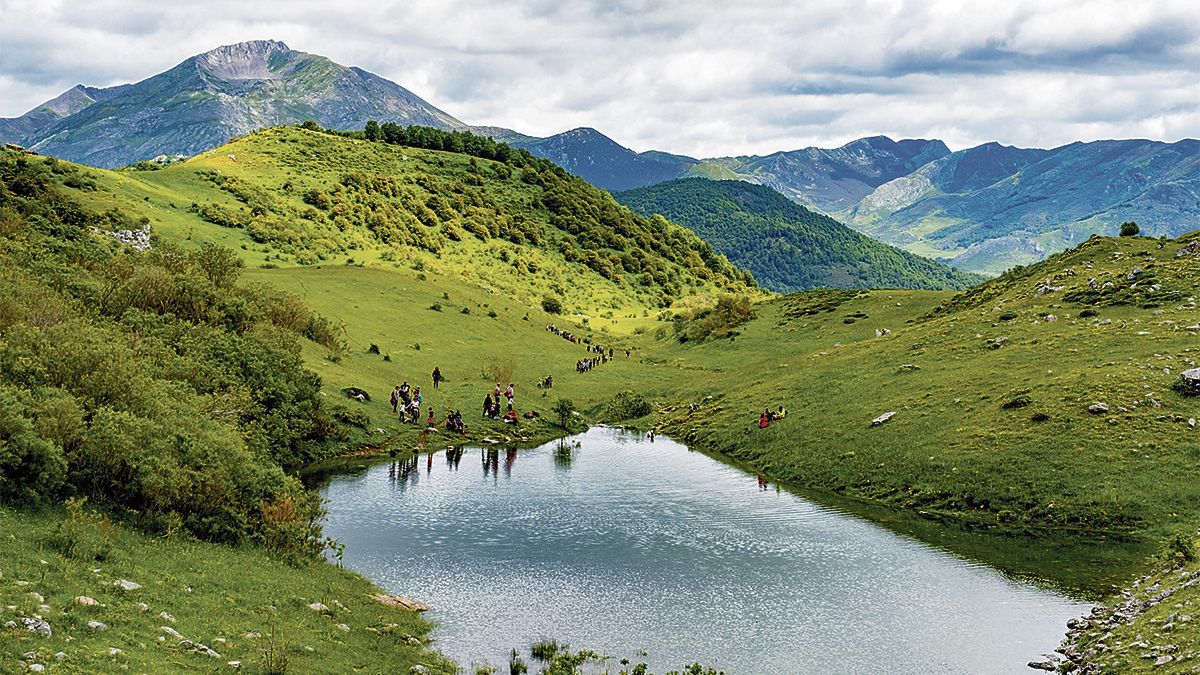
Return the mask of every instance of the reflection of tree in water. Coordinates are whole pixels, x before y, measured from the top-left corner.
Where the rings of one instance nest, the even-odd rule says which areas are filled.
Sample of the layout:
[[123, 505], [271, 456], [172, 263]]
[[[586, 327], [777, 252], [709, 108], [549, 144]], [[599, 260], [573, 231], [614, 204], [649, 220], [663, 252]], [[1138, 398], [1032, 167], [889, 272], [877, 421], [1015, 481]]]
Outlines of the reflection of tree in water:
[[559, 469], [567, 470], [571, 468], [574, 458], [575, 449], [581, 447], [580, 441], [571, 442], [566, 439], [559, 439], [553, 454], [555, 466]]

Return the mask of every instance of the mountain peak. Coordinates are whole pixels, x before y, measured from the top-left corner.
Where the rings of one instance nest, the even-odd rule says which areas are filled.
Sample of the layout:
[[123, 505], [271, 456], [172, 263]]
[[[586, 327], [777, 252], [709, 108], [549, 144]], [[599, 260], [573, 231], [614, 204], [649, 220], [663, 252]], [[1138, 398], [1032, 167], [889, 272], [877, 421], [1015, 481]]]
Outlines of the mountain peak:
[[218, 47], [193, 57], [195, 62], [214, 75], [225, 80], [275, 79], [279, 76], [272, 67], [272, 61], [277, 55], [292, 53], [290, 49], [284, 42], [273, 40], [253, 40]]

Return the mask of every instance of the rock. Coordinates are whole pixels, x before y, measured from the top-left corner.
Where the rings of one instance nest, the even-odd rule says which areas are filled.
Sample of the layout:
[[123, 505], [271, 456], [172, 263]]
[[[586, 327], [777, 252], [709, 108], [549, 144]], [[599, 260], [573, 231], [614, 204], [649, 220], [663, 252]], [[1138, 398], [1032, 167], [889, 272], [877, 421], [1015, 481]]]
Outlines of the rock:
[[1094, 414], [1104, 414], [1109, 412], [1109, 407], [1106, 403], [1099, 402], [1091, 404], [1088, 408], [1088, 412]]
[[247, 639], [258, 639], [262, 637], [261, 633], [255, 632], [247, 632], [242, 636]]
[[1058, 317], [1057, 316], [1052, 314], [1049, 314], [1044, 317], [1044, 321], [1049, 322], [1053, 322], [1057, 321]]
[[1173, 661], [1174, 657], [1170, 655], [1162, 655], [1156, 659], [1154, 664], [1156, 667], [1165, 665]]
[[1090, 626], [1090, 622], [1088, 620], [1081, 618], [1073, 618], [1066, 623], [1069, 630], [1085, 630]]
[[411, 611], [422, 612], [432, 609], [430, 605], [414, 600], [404, 595], [395, 595], [377, 594], [370, 597], [378, 602], [387, 606], [403, 608]]
[[234, 660], [226, 662], [228, 667], [234, 670], [239, 670], [242, 664], [240, 660]]
[[912, 364], [901, 364], [898, 368], [898, 372], [911, 372], [920, 370], [922, 368], [918, 365]]
[[196, 646], [191, 640], [183, 639], [178, 644], [179, 647], [183, 649], [192, 649]]
[[1030, 661], [1027, 665], [1029, 668], [1046, 671], [1054, 671], [1057, 667], [1055, 663], [1051, 661]]
[[896, 413], [895, 411], [889, 411], [891, 412], [886, 412], [875, 418], [871, 422], [871, 426], [878, 426], [883, 424], [889, 421]]
[[109, 656], [117, 656], [123, 653], [121, 649], [113, 647], [110, 647], [108, 651]]
[[13, 629], [17, 627], [17, 623], [15, 621], [9, 620], [4, 623], [4, 627], [7, 629]]
[[131, 591], [139, 589], [143, 587], [138, 583], [123, 579], [121, 579], [114, 582], [114, 585], [125, 591]]
[[168, 626], [160, 627], [161, 631], [165, 633], [169, 636], [176, 639], [182, 639], [183, 637], [179, 632], [172, 628]]
[[308, 605], [308, 608], [314, 611], [325, 613], [330, 611], [329, 607], [322, 603], [318, 602], [313, 602]]
[[44, 597], [39, 593], [35, 592], [31, 592], [27, 594], [33, 601], [40, 605], [44, 603], [45, 601]]
[[1180, 375], [1175, 385], [1175, 389], [1185, 396], [1191, 396], [1200, 395], [1200, 368], [1191, 368], [1180, 373]]
[[108, 626], [101, 622], [93, 620], [87, 621], [87, 626], [90, 630], [98, 632], [108, 630]]
[[66, 658], [66, 656], [65, 652], [60, 651], [54, 654], [54, 656], [55, 660], [59, 660], [60, 661]]
[[74, 603], [79, 605], [86, 606], [95, 606], [99, 604], [96, 600], [90, 597], [86, 596], [78, 596], [74, 598]]
[[410, 673], [417, 675], [429, 675], [430, 671], [428, 667], [421, 664], [416, 664], [410, 668]]
[[174, 623], [177, 621], [174, 617], [164, 610], [160, 612], [159, 617], [164, 620], [170, 623]]
[[335, 627], [340, 630], [344, 632], [350, 632], [350, 628], [347, 624], [343, 623], [338, 623]]
[[892, 330], [885, 328], [881, 329], [876, 329], [875, 332], [876, 337], [880, 337], [891, 334]]
[[142, 603], [138, 603], [137, 607], [140, 612], [147, 612], [149, 609], [149, 605], [143, 602]]
[[35, 663], [28, 666], [28, 670], [31, 672], [44, 672], [45, 668], [44, 665]]
[[52, 636], [52, 628], [48, 621], [37, 618], [22, 617], [20, 620], [27, 630], [37, 633], [39, 636], [48, 638]]

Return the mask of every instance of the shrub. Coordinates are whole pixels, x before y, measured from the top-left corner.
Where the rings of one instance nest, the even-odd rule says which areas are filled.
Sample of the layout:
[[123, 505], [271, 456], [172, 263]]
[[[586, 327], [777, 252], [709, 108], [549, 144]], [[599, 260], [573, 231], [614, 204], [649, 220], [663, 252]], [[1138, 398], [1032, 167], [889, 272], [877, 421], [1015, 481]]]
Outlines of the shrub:
[[1131, 221], [1120, 224], [1120, 237], [1130, 237], [1137, 236], [1140, 232], [1140, 228], [1136, 222]]
[[558, 298], [550, 296], [544, 296], [542, 299], [541, 304], [543, 311], [552, 314], [561, 314], [563, 310], [562, 303]]
[[612, 421], [622, 421], [644, 417], [652, 412], [652, 405], [640, 395], [630, 392], [622, 392], [617, 394], [607, 407], [607, 414]]

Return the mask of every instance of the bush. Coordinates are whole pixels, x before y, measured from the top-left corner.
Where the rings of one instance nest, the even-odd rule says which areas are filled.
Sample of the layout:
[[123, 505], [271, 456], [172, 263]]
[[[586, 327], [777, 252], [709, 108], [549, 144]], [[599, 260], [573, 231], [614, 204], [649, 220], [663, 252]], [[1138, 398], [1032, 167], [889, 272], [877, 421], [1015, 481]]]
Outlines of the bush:
[[546, 312], [552, 314], [561, 314], [563, 310], [561, 302], [558, 298], [550, 296], [543, 296], [541, 303], [542, 309]]
[[31, 503], [54, 498], [63, 490], [67, 466], [62, 447], [40, 435], [21, 404], [11, 391], [0, 388], [0, 503]]
[[1140, 228], [1136, 222], [1131, 221], [1120, 224], [1120, 237], [1130, 237], [1137, 236], [1140, 232]]
[[652, 413], [652, 405], [640, 395], [630, 392], [622, 392], [617, 394], [607, 407], [607, 415], [613, 421], [622, 421], [640, 418]]

